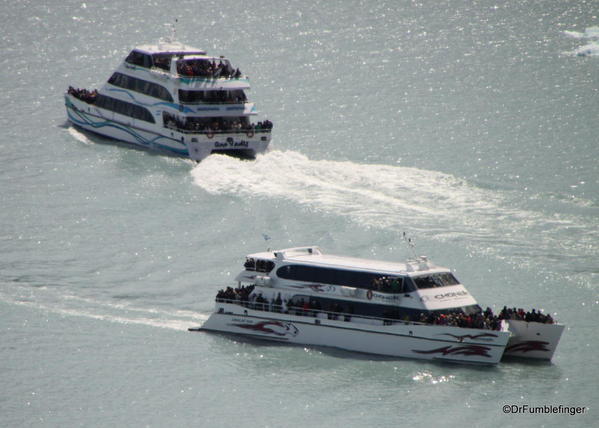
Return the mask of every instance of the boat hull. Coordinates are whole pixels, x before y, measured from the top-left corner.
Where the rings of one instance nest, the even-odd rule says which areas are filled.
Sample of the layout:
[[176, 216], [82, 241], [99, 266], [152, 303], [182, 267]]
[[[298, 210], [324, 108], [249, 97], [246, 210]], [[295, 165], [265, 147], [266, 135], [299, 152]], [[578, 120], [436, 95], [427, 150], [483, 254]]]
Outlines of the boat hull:
[[158, 125], [145, 122], [100, 109], [93, 105], [84, 102], [70, 95], [65, 95], [65, 105], [69, 121], [78, 127], [107, 137], [153, 150], [157, 150], [199, 161], [214, 153], [222, 153], [248, 157], [253, 157], [266, 150], [270, 141], [270, 133], [250, 132], [225, 133], [217, 134], [186, 134]]
[[222, 304], [202, 326], [200, 330], [238, 334], [267, 340], [308, 345], [333, 347], [351, 351], [389, 356], [474, 364], [496, 364], [500, 361], [509, 337], [509, 332], [395, 322], [387, 326], [381, 320], [345, 319], [332, 320], [322, 313], [312, 316], [303, 316], [254, 310], [233, 304]]
[[564, 329], [564, 325], [558, 324], [547, 324], [535, 322], [529, 322], [517, 320], [507, 320], [509, 330], [512, 334], [504, 353], [504, 356], [545, 360], [551, 360], [556, 349]]

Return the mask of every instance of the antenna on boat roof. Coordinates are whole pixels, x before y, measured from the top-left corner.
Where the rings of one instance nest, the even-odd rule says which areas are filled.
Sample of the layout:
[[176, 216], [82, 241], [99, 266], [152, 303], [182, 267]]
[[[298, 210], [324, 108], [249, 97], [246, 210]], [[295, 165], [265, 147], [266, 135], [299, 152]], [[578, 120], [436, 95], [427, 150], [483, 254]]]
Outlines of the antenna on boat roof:
[[170, 27], [171, 31], [170, 37], [168, 36], [164, 38], [165, 42], [170, 43], [176, 43], [177, 41], [176, 26], [178, 22], [178, 18], [175, 18], [175, 22], [170, 24], [164, 24], [168, 27]]
[[403, 233], [403, 238], [406, 243], [410, 249], [413, 255], [414, 259], [418, 258], [417, 257], [415, 250], [415, 244], [412, 239], [408, 237], [405, 231]]
[[[262, 236], [266, 242], [272, 238], [268, 235], [264, 233], [262, 233]], [[267, 251], [270, 251], [270, 247], [269, 248], [268, 246]]]
[[175, 18], [175, 22], [172, 27], [172, 34], [171, 39], [172, 37], [172, 42], [173, 42], [177, 41], [176, 26], [178, 22], [178, 20], [179, 19]]

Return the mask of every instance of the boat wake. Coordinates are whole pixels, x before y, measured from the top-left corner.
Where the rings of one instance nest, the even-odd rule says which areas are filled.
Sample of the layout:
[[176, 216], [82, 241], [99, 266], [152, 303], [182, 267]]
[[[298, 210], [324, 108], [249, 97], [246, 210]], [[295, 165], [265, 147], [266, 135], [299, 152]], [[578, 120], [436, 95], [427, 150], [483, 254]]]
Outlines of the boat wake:
[[79, 130], [78, 130], [73, 126], [69, 126], [67, 129], [70, 135], [78, 141], [85, 144], [93, 144], [93, 142], [89, 137]]
[[571, 52], [566, 53], [570, 55], [583, 56], [599, 56], [599, 27], [597, 26], [587, 28], [584, 32], [568, 31], [564, 31], [565, 34], [571, 37], [578, 39], [587, 41], [586, 44], [577, 48]]
[[123, 324], [135, 324], [182, 331], [186, 331], [190, 326], [202, 324], [208, 318], [208, 314], [182, 310], [168, 310], [136, 306], [125, 301], [116, 303], [78, 296], [71, 294], [63, 294], [55, 289], [48, 287], [33, 287], [10, 284], [10, 286], [4, 289], [0, 286], [0, 301], [7, 303], [36, 309], [59, 315], [81, 317]]
[[404, 230], [425, 239], [466, 243], [473, 251], [493, 253], [503, 259], [515, 255], [519, 264], [526, 264], [536, 257], [549, 258], [572, 257], [592, 259], [597, 254], [587, 254], [599, 237], [596, 228], [573, 215], [551, 215], [519, 208], [522, 195], [479, 188], [452, 175], [415, 168], [323, 160], [312, 160], [299, 152], [274, 150], [259, 157], [253, 163], [219, 155], [210, 156], [191, 171], [194, 181], [199, 187], [212, 194], [238, 195], [247, 198], [275, 198], [287, 200], [324, 214], [344, 216], [363, 226], [379, 228], [400, 235]]

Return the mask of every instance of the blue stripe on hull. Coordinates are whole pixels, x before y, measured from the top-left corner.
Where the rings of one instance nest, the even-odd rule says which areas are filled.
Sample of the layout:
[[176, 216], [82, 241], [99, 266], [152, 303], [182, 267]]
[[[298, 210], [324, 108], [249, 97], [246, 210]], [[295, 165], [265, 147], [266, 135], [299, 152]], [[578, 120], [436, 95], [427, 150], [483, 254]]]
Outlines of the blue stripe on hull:
[[125, 132], [133, 137], [135, 141], [119, 140], [149, 148], [153, 148], [171, 152], [184, 157], [189, 157], [189, 153], [187, 149], [178, 149], [157, 142], [162, 139], [175, 141], [180, 144], [177, 140], [159, 135], [150, 140], [143, 137], [131, 127], [106, 119], [102, 121], [95, 121], [87, 114], [66, 103], [68, 117], [71, 122], [84, 128], [88, 127], [92, 127], [94, 131], [101, 135], [111, 138], [119, 139], [102, 133], [99, 129], [106, 127], [112, 127]]

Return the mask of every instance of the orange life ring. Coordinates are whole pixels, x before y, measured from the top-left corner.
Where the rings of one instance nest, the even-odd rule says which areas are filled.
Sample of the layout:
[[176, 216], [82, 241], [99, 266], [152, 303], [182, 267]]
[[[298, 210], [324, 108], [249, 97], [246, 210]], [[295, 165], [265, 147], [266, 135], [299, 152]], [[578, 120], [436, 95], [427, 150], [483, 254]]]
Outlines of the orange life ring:
[[367, 300], [371, 300], [373, 296], [373, 291], [369, 289], [366, 294], [366, 297], [369, 299]]
[[214, 137], [214, 133], [209, 131], [209, 132], [206, 133], [207, 138], [211, 139], [212, 138]]
[[253, 130], [249, 130], [248, 132], [247, 130], [246, 136], [247, 134], [248, 138], [252, 138], [254, 136], [254, 132]]

